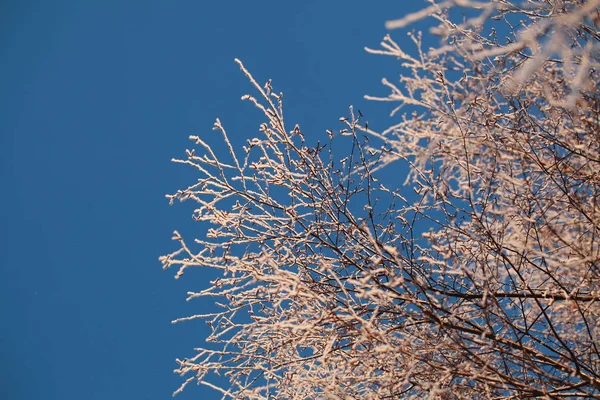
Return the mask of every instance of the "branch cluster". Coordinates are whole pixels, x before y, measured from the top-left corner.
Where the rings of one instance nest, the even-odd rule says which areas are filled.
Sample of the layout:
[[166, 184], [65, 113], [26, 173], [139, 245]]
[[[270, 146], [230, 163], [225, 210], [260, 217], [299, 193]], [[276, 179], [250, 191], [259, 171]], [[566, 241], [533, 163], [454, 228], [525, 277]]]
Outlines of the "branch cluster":
[[[191, 267], [214, 268], [223, 272], [207, 289], [188, 296], [215, 299], [215, 312], [180, 319], [204, 318], [213, 330], [207, 347], [198, 349], [196, 356], [179, 361], [178, 374], [190, 375], [180, 389], [193, 380], [217, 389], [225, 398], [356, 399], [407, 398], [461, 399], [558, 398], [600, 398], [600, 244], [600, 96], [598, 84], [600, 0], [527, 1], [523, 2], [454, 0], [440, 3], [387, 25], [396, 29], [431, 14], [440, 24], [432, 30], [443, 38], [440, 47], [424, 52], [420, 34], [410, 34], [418, 55], [410, 56], [388, 35], [374, 53], [393, 56], [409, 71], [397, 84], [384, 80], [391, 94], [370, 99], [400, 103], [415, 110], [381, 133], [371, 130], [351, 108], [339, 136], [330, 132], [327, 144], [308, 147], [299, 125], [289, 131], [284, 122], [281, 94], [273, 92], [270, 81], [263, 87], [240, 65], [260, 96], [243, 96], [266, 116], [259, 138], [250, 139], [239, 156], [219, 120], [214, 124], [229, 152], [220, 157], [204, 139], [191, 137], [202, 153], [189, 150], [185, 160], [173, 160], [196, 168], [200, 175], [198, 182], [168, 198], [197, 202], [194, 218], [213, 225], [192, 247], [176, 232], [179, 250], [161, 258], [164, 268], [178, 267], [177, 278]], [[379, 179], [377, 171], [399, 161], [410, 168], [405, 184], [411, 192], [387, 188]], [[345, 159], [336, 160], [331, 150], [338, 141], [351, 142], [351, 150]], [[454, 8], [464, 8], [466, 17], [458, 24], [448, 16]]]

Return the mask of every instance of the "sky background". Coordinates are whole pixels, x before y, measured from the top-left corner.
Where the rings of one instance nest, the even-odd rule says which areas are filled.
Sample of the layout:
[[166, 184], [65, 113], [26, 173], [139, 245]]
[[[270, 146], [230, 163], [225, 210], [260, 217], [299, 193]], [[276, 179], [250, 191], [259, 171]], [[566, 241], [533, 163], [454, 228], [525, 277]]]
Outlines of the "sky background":
[[[195, 180], [194, 170], [169, 162], [192, 146], [188, 135], [211, 135], [213, 121], [219, 116], [237, 148], [258, 134], [260, 115], [249, 103], [240, 101], [240, 96], [253, 90], [232, 59], [239, 58], [261, 83], [272, 77], [275, 90], [284, 92], [287, 125], [299, 123], [309, 143], [326, 137], [325, 129], [337, 129], [350, 104], [360, 109], [374, 129], [389, 126], [391, 105], [363, 101], [363, 94], [386, 95], [381, 78], [397, 79], [400, 69], [394, 59], [366, 54], [364, 46], [377, 47], [385, 33], [384, 22], [423, 6], [421, 1], [324, 1], [79, 1], [49, 1], [5, 0], [0, 3], [0, 145], [2, 166], [0, 276], [0, 399], [167, 399], [183, 380], [173, 373], [175, 358], [193, 355], [193, 347], [202, 346], [207, 327], [200, 321], [171, 325], [170, 320], [208, 310], [207, 300], [185, 303], [186, 292], [207, 286], [207, 276], [201, 270], [174, 281], [174, 271], [163, 271], [157, 258], [178, 248], [170, 239], [175, 228], [187, 236], [202, 236], [202, 227], [191, 221], [192, 202], [169, 207], [164, 195], [186, 187]], [[214, 390], [192, 384], [178, 399], [220, 399]], [[392, 34], [401, 43], [407, 39], [404, 31]]]

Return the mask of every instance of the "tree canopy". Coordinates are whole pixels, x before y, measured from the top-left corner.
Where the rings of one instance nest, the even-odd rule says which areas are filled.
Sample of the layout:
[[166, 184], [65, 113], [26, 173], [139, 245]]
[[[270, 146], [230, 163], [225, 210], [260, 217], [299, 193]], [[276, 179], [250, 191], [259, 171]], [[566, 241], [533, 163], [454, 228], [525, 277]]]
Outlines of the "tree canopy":
[[[197, 149], [187, 151], [187, 158], [173, 161], [197, 168], [199, 181], [167, 198], [198, 203], [194, 218], [214, 226], [191, 244], [175, 231], [178, 250], [161, 258], [164, 268], [177, 267], [176, 278], [193, 266], [221, 270], [221, 276], [190, 297], [214, 298], [214, 310], [182, 319], [204, 318], [213, 329], [206, 346], [178, 364], [186, 383], [196, 381], [214, 388], [225, 398], [354, 399], [412, 398], [451, 399], [600, 398], [600, 235], [600, 100], [598, 70], [600, 55], [600, 0], [491, 1], [451, 0], [433, 3], [419, 12], [387, 23], [388, 29], [401, 29], [422, 18], [434, 18], [430, 34], [439, 36], [439, 47], [423, 49], [421, 32], [409, 34], [412, 42], [402, 47], [388, 34], [379, 48], [366, 51], [396, 58], [406, 72], [398, 82], [382, 81], [391, 90], [387, 97], [366, 96], [371, 100], [399, 103], [388, 129], [378, 132], [369, 127], [360, 113], [351, 108], [341, 130], [324, 132], [322, 142], [314, 146], [305, 141], [300, 125], [288, 126], [284, 120], [281, 94], [273, 90], [270, 81], [260, 85], [238, 60], [257, 94], [243, 96], [265, 115], [260, 137], [249, 139], [241, 149], [231, 142], [219, 119], [213, 128], [221, 134], [229, 153], [220, 157], [202, 137], [190, 137]], [[409, 173], [399, 182], [380, 182], [377, 171], [398, 162], [409, 166]], [[347, 141], [352, 149], [340, 159], [330, 151], [334, 141]], [[411, 110], [401, 115], [403, 105]]]

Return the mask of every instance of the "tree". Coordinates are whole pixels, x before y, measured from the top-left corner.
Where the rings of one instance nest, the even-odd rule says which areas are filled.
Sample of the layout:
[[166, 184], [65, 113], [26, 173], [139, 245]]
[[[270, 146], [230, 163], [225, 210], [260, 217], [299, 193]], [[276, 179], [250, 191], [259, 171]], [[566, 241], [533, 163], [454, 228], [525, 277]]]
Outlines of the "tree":
[[[263, 87], [239, 64], [260, 96], [246, 96], [267, 118], [260, 128], [263, 136], [250, 140], [238, 155], [219, 120], [215, 124], [230, 152], [220, 158], [201, 137], [190, 137], [203, 153], [187, 152], [187, 159], [173, 161], [194, 166], [202, 176], [198, 182], [168, 198], [198, 202], [194, 218], [215, 225], [192, 247], [175, 231], [180, 250], [160, 258], [165, 268], [178, 267], [177, 278], [189, 267], [215, 268], [223, 273], [206, 289], [188, 296], [216, 297], [215, 311], [185, 319], [204, 318], [212, 328], [208, 347], [179, 362], [181, 375], [190, 375], [180, 389], [193, 380], [220, 390], [224, 398], [357, 399], [402, 398], [460, 399], [600, 398], [600, 101], [598, 69], [600, 54], [600, 0], [491, 1], [447, 0], [386, 25], [394, 30], [431, 15], [438, 22], [431, 32], [441, 37], [440, 46], [424, 51], [420, 34], [411, 34], [415, 49], [413, 57], [387, 35], [381, 49], [368, 51], [398, 58], [407, 72], [398, 83], [383, 81], [392, 93], [376, 100], [396, 102], [413, 110], [383, 132], [374, 132], [352, 108], [340, 133], [327, 132], [326, 145], [308, 146], [298, 125], [290, 130], [284, 123], [281, 95], [272, 90], [270, 81]], [[403, 187], [378, 181], [378, 170], [398, 161], [411, 166]], [[352, 151], [339, 161], [330, 151], [337, 142], [350, 142]], [[229, 384], [222, 387], [215, 383], [214, 374], [224, 374]], [[450, 16], [462, 11], [459, 22]]]

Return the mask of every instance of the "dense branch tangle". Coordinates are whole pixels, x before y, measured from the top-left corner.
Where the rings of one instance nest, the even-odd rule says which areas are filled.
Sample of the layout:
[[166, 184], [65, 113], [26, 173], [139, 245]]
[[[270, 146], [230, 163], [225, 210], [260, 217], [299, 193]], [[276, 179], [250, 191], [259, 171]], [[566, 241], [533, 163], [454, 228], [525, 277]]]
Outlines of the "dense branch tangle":
[[[180, 361], [179, 374], [191, 374], [182, 387], [194, 380], [219, 390], [224, 398], [357, 399], [402, 398], [477, 399], [542, 398], [600, 398], [600, 355], [597, 345], [600, 329], [599, 248], [600, 202], [600, 100], [596, 68], [598, 63], [598, 2], [447, 2], [390, 24], [397, 27], [433, 12], [446, 44], [429, 52], [420, 50], [420, 36], [412, 35], [420, 56], [410, 57], [388, 36], [377, 53], [398, 57], [409, 71], [398, 85], [385, 81], [392, 95], [376, 100], [395, 101], [415, 107], [415, 112], [384, 132], [374, 132], [351, 110], [338, 139], [330, 131], [328, 144], [308, 147], [299, 126], [285, 128], [281, 94], [273, 93], [270, 82], [262, 86], [240, 65], [260, 96], [243, 96], [266, 115], [260, 138], [250, 139], [239, 157], [218, 119], [214, 127], [223, 137], [228, 155], [219, 157], [205, 139], [191, 138], [203, 151], [175, 161], [196, 167], [201, 175], [197, 183], [169, 198], [198, 202], [194, 218], [214, 226], [191, 247], [176, 233], [181, 249], [161, 259], [165, 268], [178, 266], [177, 278], [189, 267], [207, 267], [223, 271], [208, 289], [188, 296], [215, 298], [216, 311], [183, 319], [205, 318], [213, 329], [208, 342], [194, 357]], [[412, 192], [386, 188], [375, 176], [378, 170], [398, 160], [411, 168], [406, 184]], [[508, 42], [480, 35], [490, 17], [504, 20], [510, 27], [513, 12], [525, 18], [520, 27], [510, 28]], [[450, 21], [444, 8], [459, 4], [476, 14], [459, 25]], [[346, 159], [337, 161], [331, 153], [333, 145], [350, 146]], [[361, 131], [384, 141], [381, 148], [364, 142]]]

